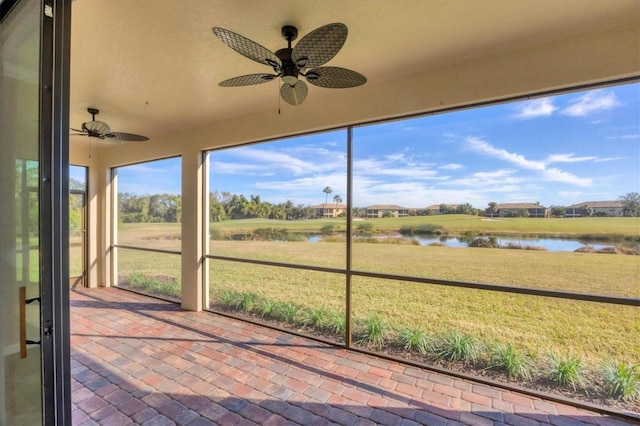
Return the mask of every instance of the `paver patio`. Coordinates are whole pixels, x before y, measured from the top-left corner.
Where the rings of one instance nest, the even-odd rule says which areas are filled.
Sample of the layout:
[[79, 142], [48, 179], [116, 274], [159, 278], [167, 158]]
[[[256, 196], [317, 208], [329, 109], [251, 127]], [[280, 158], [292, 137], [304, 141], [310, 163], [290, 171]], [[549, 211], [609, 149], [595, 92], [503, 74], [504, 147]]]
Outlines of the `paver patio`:
[[326, 425], [330, 424], [351, 425], [537, 425], [541, 424], [566, 425], [628, 425], [620, 419], [525, 395], [334, 347], [308, 339], [206, 312], [182, 311], [178, 305], [115, 288], [77, 288], [71, 291], [72, 400], [74, 425], [249, 425]]

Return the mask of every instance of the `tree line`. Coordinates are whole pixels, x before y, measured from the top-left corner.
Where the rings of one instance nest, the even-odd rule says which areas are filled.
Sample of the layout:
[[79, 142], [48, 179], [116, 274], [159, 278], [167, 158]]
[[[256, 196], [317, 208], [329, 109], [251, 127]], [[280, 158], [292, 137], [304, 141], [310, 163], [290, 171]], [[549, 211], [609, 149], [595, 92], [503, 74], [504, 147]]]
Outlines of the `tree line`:
[[142, 195], [138, 195], [130, 193], [118, 193], [119, 220], [124, 223], [138, 223], [161, 222], [174, 223], [181, 222], [181, 218], [182, 204], [180, 195], [166, 194]]
[[[317, 217], [317, 211], [309, 205], [295, 204], [290, 200], [280, 203], [273, 203], [262, 201], [259, 195], [250, 195], [249, 198], [225, 191], [214, 191], [209, 193], [209, 220], [213, 222], [236, 219], [260, 218], [282, 220], [303, 220]], [[181, 221], [181, 196], [169, 194], [139, 195], [128, 193], [122, 193], [118, 195], [119, 215], [120, 220], [125, 223], [154, 222], [166, 222], [173, 223]], [[486, 215], [491, 216], [497, 212], [497, 203], [491, 201], [486, 209], [478, 209], [467, 203], [453, 206], [444, 204], [439, 205], [440, 214], [460, 214], [481, 216]], [[623, 216], [640, 216], [640, 195], [636, 193], [629, 193], [619, 197], [624, 207]], [[562, 206], [550, 206], [549, 215], [555, 217], [563, 217], [566, 212], [566, 208]], [[410, 215], [423, 216], [433, 214], [429, 209], [411, 209]], [[582, 216], [592, 216], [601, 214], [592, 210], [586, 205], [581, 212]], [[333, 205], [327, 197], [332, 192], [328, 186], [322, 191], [326, 194], [324, 206], [329, 207]], [[510, 213], [515, 217], [528, 217], [529, 213], [527, 209]], [[354, 216], [364, 216], [365, 208], [353, 208]], [[343, 200], [337, 195], [332, 198], [336, 206]]]

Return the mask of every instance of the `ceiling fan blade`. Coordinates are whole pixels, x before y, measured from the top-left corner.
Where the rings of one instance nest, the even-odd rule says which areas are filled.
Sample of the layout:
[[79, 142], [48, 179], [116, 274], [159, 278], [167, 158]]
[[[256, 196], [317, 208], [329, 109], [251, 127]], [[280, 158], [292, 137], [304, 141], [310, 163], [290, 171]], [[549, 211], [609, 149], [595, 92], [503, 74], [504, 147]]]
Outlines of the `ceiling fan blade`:
[[119, 132], [112, 132], [104, 135], [106, 138], [118, 140], [120, 141], [137, 142], [149, 140], [149, 138], [145, 136], [135, 134]]
[[319, 87], [330, 88], [349, 88], [359, 86], [367, 82], [367, 80], [365, 76], [355, 71], [339, 67], [319, 67], [311, 70], [306, 73], [305, 76], [308, 82]]
[[80, 132], [78, 133], [86, 134], [86, 132], [87, 131], [78, 129], [70, 128], [71, 131]]
[[215, 35], [225, 44], [237, 52], [250, 59], [262, 64], [274, 67], [280, 67], [282, 63], [278, 57], [275, 54], [259, 44], [247, 38], [228, 30], [217, 27], [212, 28]]
[[323, 65], [335, 56], [345, 43], [348, 32], [346, 25], [339, 23], [333, 23], [321, 27], [304, 36], [295, 46], [292, 53], [292, 60], [301, 68], [314, 68]]
[[286, 83], [281, 86], [280, 93], [283, 100], [288, 103], [292, 105], [298, 105], [302, 103], [305, 99], [308, 92], [308, 88], [306, 84], [299, 79], [293, 87]]
[[220, 86], [227, 87], [232, 87], [254, 85], [268, 82], [272, 80], [277, 77], [277, 75], [271, 74], [250, 74], [236, 77], [225, 80], [219, 83]]

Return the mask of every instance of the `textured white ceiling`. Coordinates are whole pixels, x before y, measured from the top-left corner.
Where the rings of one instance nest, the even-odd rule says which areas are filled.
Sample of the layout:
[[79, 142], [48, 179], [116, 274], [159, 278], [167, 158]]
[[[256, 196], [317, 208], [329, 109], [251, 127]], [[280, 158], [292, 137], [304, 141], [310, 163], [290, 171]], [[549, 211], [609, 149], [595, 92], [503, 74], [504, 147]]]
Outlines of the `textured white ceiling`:
[[[602, 29], [638, 19], [639, 2], [632, 0], [330, 0], [317, 1], [281, 0], [74, 0], [72, 11], [71, 98], [71, 128], [91, 119], [85, 110], [89, 105], [102, 111], [97, 119], [107, 122], [113, 131], [137, 133], [153, 137], [277, 107], [279, 85], [275, 82], [240, 88], [219, 88], [218, 82], [237, 75], [266, 72], [271, 70], [234, 52], [213, 35], [211, 28], [217, 26], [239, 33], [273, 51], [287, 46], [279, 30], [285, 24], [298, 26], [300, 37], [318, 27], [333, 22], [342, 22], [349, 27], [349, 36], [343, 48], [328, 64], [352, 69], [366, 75], [369, 87], [488, 55], [495, 55], [568, 36]], [[307, 100], [298, 109], [336, 90], [310, 86]], [[363, 88], [352, 89], [354, 97]]]

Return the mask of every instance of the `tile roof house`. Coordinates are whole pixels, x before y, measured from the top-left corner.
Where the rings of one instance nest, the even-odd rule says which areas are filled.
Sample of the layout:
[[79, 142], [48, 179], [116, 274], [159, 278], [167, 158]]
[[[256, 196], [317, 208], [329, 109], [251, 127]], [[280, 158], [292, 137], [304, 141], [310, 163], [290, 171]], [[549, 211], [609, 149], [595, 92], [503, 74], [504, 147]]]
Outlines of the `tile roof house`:
[[372, 205], [366, 208], [366, 218], [380, 218], [384, 216], [389, 213], [396, 217], [404, 217], [409, 216], [409, 208], [403, 207], [396, 205]]
[[315, 217], [325, 217], [334, 218], [344, 214], [347, 208], [346, 204], [334, 203], [325, 203], [317, 205], [311, 207], [316, 211]]
[[578, 217], [585, 216], [586, 210], [590, 212], [588, 215], [598, 214], [599, 213], [608, 216], [614, 216], [616, 217], [623, 216], [624, 204], [622, 201], [587, 201], [566, 207], [565, 217]]
[[501, 203], [503, 204], [498, 204], [496, 208], [498, 217], [508, 217], [516, 215], [519, 211], [524, 210], [528, 211], [528, 217], [546, 217], [549, 210], [545, 207], [535, 203]]

